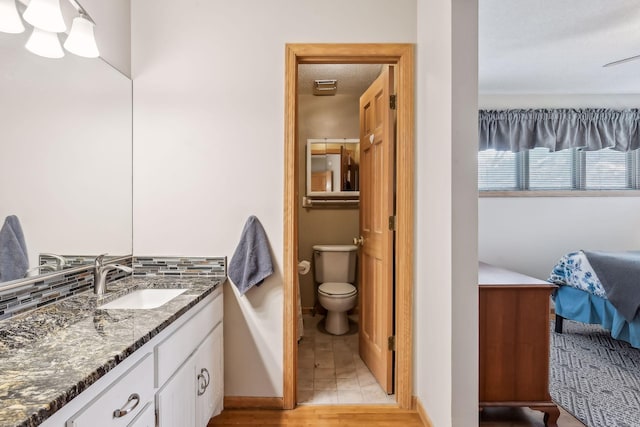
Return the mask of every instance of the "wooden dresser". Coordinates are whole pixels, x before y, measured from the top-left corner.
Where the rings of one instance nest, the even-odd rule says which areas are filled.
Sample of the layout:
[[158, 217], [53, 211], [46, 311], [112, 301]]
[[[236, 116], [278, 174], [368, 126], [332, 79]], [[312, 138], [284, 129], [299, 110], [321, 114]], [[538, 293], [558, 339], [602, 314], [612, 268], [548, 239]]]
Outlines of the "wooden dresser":
[[480, 262], [479, 269], [479, 376], [479, 408], [498, 406], [524, 406], [544, 412], [545, 426], [556, 427], [560, 411], [549, 395], [550, 295], [556, 286], [547, 282]]

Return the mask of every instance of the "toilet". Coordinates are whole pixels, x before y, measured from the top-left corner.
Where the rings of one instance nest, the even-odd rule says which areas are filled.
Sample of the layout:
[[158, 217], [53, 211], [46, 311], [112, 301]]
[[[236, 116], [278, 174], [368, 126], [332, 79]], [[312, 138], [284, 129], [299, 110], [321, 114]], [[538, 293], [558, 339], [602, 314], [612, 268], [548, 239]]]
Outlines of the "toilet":
[[349, 329], [347, 311], [355, 307], [357, 300], [357, 290], [354, 285], [355, 281], [357, 245], [314, 245], [314, 277], [318, 285], [318, 301], [327, 311], [325, 322], [325, 328], [330, 334], [339, 335], [345, 334]]

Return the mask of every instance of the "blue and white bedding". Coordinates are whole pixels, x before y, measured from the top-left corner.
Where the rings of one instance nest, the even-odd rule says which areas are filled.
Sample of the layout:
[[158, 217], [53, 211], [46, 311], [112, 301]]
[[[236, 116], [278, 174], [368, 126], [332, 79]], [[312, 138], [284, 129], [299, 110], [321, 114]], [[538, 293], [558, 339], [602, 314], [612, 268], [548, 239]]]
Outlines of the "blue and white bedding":
[[570, 286], [580, 290], [585, 291], [602, 298], [607, 299], [604, 288], [598, 278], [585, 255], [582, 251], [578, 251], [565, 254], [554, 267], [548, 280], [554, 284]]
[[640, 314], [631, 320], [622, 315], [607, 297], [605, 288], [599, 279], [583, 250], [565, 254], [554, 267], [548, 280], [560, 286], [553, 294], [556, 314], [564, 318], [578, 321], [583, 323], [598, 324], [610, 331], [613, 338], [626, 341], [636, 348], [640, 348]]

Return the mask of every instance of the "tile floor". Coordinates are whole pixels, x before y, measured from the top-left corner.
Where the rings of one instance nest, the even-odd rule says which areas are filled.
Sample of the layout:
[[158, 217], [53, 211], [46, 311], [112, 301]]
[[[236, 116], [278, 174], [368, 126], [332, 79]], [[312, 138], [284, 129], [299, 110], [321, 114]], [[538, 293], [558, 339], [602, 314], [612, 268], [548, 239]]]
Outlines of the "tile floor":
[[358, 334], [335, 336], [320, 332], [317, 327], [319, 321], [323, 319], [323, 315], [317, 314], [313, 316], [304, 314], [304, 335], [298, 346], [298, 403], [305, 405], [328, 404], [395, 404], [395, 396], [386, 394], [379, 385], [358, 354]]

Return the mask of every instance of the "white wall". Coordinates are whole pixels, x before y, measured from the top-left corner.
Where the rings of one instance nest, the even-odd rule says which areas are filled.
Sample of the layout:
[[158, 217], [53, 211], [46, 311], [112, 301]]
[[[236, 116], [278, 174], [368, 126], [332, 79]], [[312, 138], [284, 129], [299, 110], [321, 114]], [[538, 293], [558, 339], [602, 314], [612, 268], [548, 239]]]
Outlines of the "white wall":
[[477, 251], [475, 240], [477, 233], [477, 205], [476, 148], [470, 149], [471, 142], [477, 140], [477, 0], [427, 0], [418, 3], [417, 15], [418, 23], [416, 182], [417, 213], [416, 226], [415, 349], [415, 392], [436, 426], [471, 426], [478, 424], [478, 347]]
[[136, 254], [232, 255], [246, 217], [253, 213], [261, 220], [270, 239], [277, 272], [260, 287], [241, 297], [231, 288], [225, 289], [225, 395], [230, 396], [282, 396], [282, 255], [283, 251], [284, 65], [285, 44], [296, 42], [416, 42], [416, 0], [328, 0], [324, 1], [250, 0], [224, 2], [136, 0], [132, 4], [132, 46], [134, 90], [134, 250]]
[[547, 279], [554, 265], [564, 253], [580, 249], [599, 250], [639, 250], [640, 244], [640, 197], [614, 197], [486, 198], [479, 199], [479, 256], [483, 261], [515, 270], [542, 279]]
[[11, 214], [17, 215], [23, 228], [31, 266], [37, 265], [38, 254], [42, 252], [65, 254], [97, 254], [107, 252], [113, 255], [131, 254], [131, 124], [131, 81], [99, 59], [86, 59], [72, 55], [56, 60], [39, 57], [23, 48], [29, 33], [17, 35], [0, 33], [0, 54], [4, 70], [0, 77], [0, 220]]
[[100, 51], [100, 55], [103, 59], [128, 77], [131, 77], [131, 0], [82, 0], [82, 5], [94, 20], [96, 22], [95, 33], [96, 42]]
[[[504, 198], [480, 197], [479, 202], [479, 255], [481, 260], [528, 274], [541, 279], [546, 279], [557, 261], [566, 252], [580, 249], [603, 250], [637, 250], [640, 246], [640, 217], [636, 214], [640, 208], [640, 197], [574, 197], [528, 198], [524, 197]], [[525, 95], [480, 95], [480, 107], [487, 109], [528, 108], [638, 108], [640, 104], [640, 95]]]

